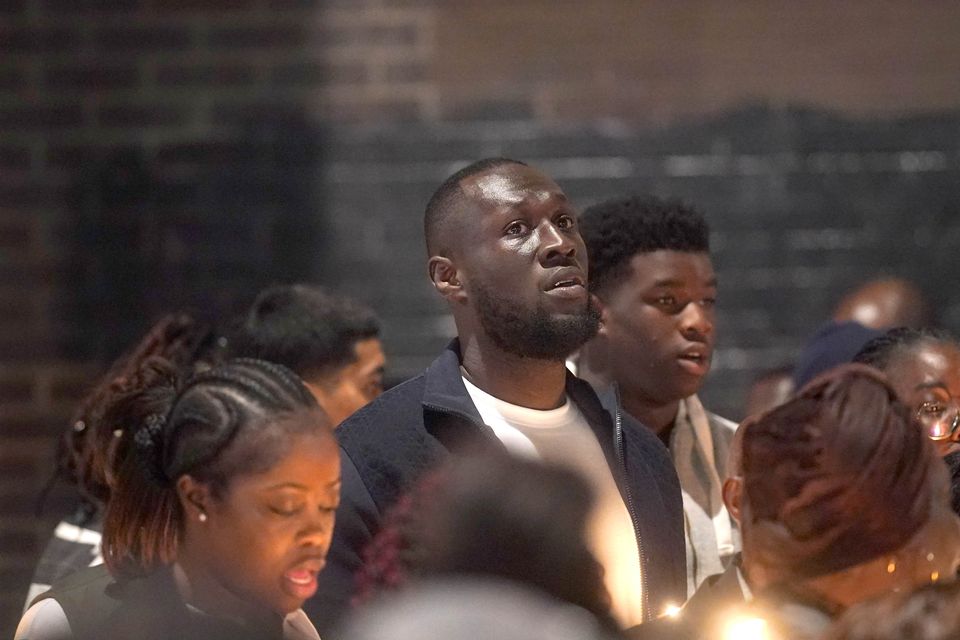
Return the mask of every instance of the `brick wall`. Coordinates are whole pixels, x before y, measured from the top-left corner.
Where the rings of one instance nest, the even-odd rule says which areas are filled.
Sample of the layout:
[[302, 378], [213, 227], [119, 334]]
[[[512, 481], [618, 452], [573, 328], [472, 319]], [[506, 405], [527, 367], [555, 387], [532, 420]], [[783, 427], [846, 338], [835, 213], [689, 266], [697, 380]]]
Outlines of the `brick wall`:
[[884, 1], [849, 2], [770, 0], [741, 0], [719, 3], [706, 0], [647, 1], [618, 0], [584, 3], [571, 0], [536, 0], [479, 2], [457, 0], [437, 4], [437, 55], [429, 66], [439, 85], [440, 114], [476, 113], [495, 105], [545, 121], [572, 122], [610, 118], [657, 125], [684, 117], [725, 110], [748, 101], [765, 101], [775, 105], [806, 104], [869, 116], [956, 107], [960, 98], [960, 86], [952, 80], [960, 70], [960, 53], [953, 37], [960, 24], [960, 5], [936, 0], [908, 4]]
[[[880, 273], [916, 279], [932, 299], [940, 322], [960, 330], [960, 296], [948, 286], [950, 276], [960, 265], [960, 114], [856, 123], [815, 110], [742, 109], [692, 126], [682, 124], [662, 129], [581, 127], [560, 130], [530, 122], [496, 122], [359, 129], [339, 135], [331, 147], [325, 187], [340, 235], [352, 241], [339, 244], [331, 259], [355, 266], [339, 275], [342, 285], [373, 298], [390, 321], [386, 329], [397, 369], [413, 372], [428, 363], [452, 329], [425, 275], [419, 215], [434, 186], [460, 164], [490, 154], [527, 159], [552, 175], [580, 207], [618, 193], [645, 192], [679, 196], [697, 204], [706, 214], [713, 228], [712, 244], [721, 283], [718, 308], [719, 350], [705, 396], [713, 409], [739, 419], [746, 386], [756, 371], [790, 363], [805, 340], [829, 314], [843, 292]], [[363, 231], [355, 225], [363, 215]]]
[[603, 0], [590, 6], [561, 0], [490, 1], [432, 0], [8, 0], [0, 4], [0, 635], [10, 636], [39, 547], [70, 500], [67, 490], [56, 491], [44, 518], [34, 517], [35, 497], [50, 471], [53, 440], [78, 396], [110, 357], [137, 337], [162, 311], [181, 306], [213, 318], [228, 315], [268, 282], [311, 277], [366, 299], [384, 316], [392, 377], [399, 379], [424, 366], [453, 330], [424, 273], [420, 212], [434, 186], [461, 163], [502, 153], [533, 161], [554, 175], [581, 206], [616, 192], [649, 190], [688, 197], [703, 207], [712, 221], [722, 283], [720, 352], [707, 396], [710, 406], [736, 417], [746, 381], [755, 369], [788, 361], [845, 288], [880, 271], [913, 276], [929, 288], [947, 325], [960, 329], [960, 301], [944, 280], [957, 269], [960, 126], [960, 48], [955, 43], [960, 11], [957, 4], [738, 2], [717, 10], [711, 3]]
[[436, 108], [422, 68], [432, 52], [433, 16], [429, 7], [360, 1], [323, 3], [309, 0], [8, 0], [0, 4], [0, 636], [11, 636], [39, 548], [70, 501], [68, 490], [55, 491], [43, 518], [35, 517], [36, 496], [52, 470], [54, 437], [65, 425], [69, 411], [103, 364], [168, 308], [187, 307], [205, 316], [224, 316], [269, 282], [309, 276], [328, 269], [322, 259], [324, 204], [315, 179], [324, 163], [323, 121], [358, 122], [370, 119], [424, 119]]

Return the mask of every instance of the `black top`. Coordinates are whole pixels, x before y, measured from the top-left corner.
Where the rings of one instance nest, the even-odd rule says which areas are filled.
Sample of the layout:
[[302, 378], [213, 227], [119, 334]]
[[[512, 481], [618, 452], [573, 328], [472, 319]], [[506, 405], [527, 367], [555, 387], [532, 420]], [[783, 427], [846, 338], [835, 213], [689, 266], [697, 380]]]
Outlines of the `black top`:
[[[348, 607], [354, 588], [354, 575], [362, 564], [361, 553], [380, 527], [382, 515], [420, 476], [447, 456], [479, 447], [503, 447], [491, 428], [484, 424], [461, 379], [459, 344], [455, 339], [424, 373], [389, 390], [345, 421], [336, 432], [342, 449], [342, 478], [341, 501], [326, 568], [319, 576], [319, 593], [303, 607], [325, 640], [335, 640], [335, 624]], [[656, 436], [621, 410], [614, 390], [601, 401], [589, 384], [568, 373], [566, 390], [596, 434], [634, 523], [641, 558], [646, 615], [657, 615], [669, 602], [682, 602], [687, 594], [682, 500], [679, 482], [668, 452]]]
[[160, 569], [147, 576], [120, 583], [111, 576], [103, 564], [82, 570], [70, 576], [36, 598], [33, 603], [50, 598], [54, 599], [62, 606], [75, 640], [180, 640], [283, 640], [283, 620], [279, 615], [275, 630], [253, 630], [236, 622], [213, 617], [188, 607], [180, 597], [170, 568]]
[[[48, 542], [40, 558], [32, 580], [33, 585], [44, 585], [45, 588], [90, 565], [99, 557], [99, 542], [90, 539], [102, 533], [103, 511], [85, 502], [72, 514], [61, 521]], [[78, 535], [72, 539], [60, 536], [60, 526], [65, 524], [76, 528]]]

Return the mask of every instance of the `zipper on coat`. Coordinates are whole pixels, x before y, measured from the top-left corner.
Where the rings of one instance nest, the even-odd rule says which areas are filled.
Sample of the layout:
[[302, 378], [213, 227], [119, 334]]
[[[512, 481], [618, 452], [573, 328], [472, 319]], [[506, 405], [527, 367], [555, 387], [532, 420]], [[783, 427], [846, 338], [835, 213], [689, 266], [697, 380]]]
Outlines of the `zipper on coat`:
[[[628, 480], [625, 463], [621, 408], [620, 410], [618, 396], [615, 417], [615, 429], [616, 455], [621, 479], [626, 495], [626, 505], [630, 516], [638, 546], [641, 575], [642, 616], [645, 622], [653, 619], [649, 604], [649, 591], [647, 575], [647, 562], [643, 542]], [[440, 413], [460, 418], [484, 430], [490, 430], [489, 426], [482, 422], [478, 422], [472, 417], [461, 412], [444, 408], [433, 404], [423, 403], [423, 406]], [[494, 434], [493, 438], [499, 442]]]
[[651, 613], [649, 603], [649, 596], [647, 562], [641, 533], [633, 502], [631, 490], [626, 471], [621, 411], [618, 398], [618, 404], [615, 415], [615, 430], [616, 454], [620, 473], [626, 497], [626, 504], [634, 529], [638, 547], [641, 575], [642, 616], [644, 621], [649, 621], [654, 617]]

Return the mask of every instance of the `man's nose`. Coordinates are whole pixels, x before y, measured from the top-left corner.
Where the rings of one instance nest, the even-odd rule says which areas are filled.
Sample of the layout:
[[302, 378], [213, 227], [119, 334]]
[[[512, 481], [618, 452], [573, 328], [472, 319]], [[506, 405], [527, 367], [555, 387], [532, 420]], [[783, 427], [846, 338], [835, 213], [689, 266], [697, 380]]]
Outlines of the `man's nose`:
[[699, 301], [690, 301], [681, 312], [681, 324], [680, 328], [681, 332], [687, 339], [694, 340], [702, 340], [712, 332], [713, 328], [712, 312]]
[[576, 256], [578, 249], [576, 237], [573, 233], [566, 233], [551, 222], [543, 222], [538, 230], [540, 241], [538, 254], [542, 264], [547, 264], [557, 259], [569, 259]]

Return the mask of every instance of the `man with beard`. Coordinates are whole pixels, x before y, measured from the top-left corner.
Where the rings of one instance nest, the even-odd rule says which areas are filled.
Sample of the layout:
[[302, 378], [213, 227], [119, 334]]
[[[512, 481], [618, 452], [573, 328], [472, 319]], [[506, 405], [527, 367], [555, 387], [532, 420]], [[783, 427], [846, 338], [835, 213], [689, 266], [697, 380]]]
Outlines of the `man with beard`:
[[382, 514], [422, 473], [450, 455], [461, 455], [491, 447], [571, 466], [581, 472], [596, 492], [597, 506], [584, 535], [604, 570], [614, 616], [625, 627], [657, 616], [667, 604], [681, 602], [685, 596], [682, 506], [679, 483], [667, 453], [653, 434], [633, 424], [613, 401], [605, 406], [589, 386], [566, 371], [563, 361], [597, 332], [597, 317], [587, 293], [587, 258], [575, 211], [562, 191], [549, 177], [521, 162], [498, 158], [478, 161], [449, 177], [432, 196], [424, 217], [430, 281], [451, 307], [459, 336], [424, 373], [388, 391], [346, 421], [338, 433], [342, 449], [342, 500], [326, 569], [319, 576], [319, 593], [306, 608], [323, 634], [343, 611], [352, 591], [352, 577], [362, 563], [361, 553], [380, 526]]
[[607, 201], [584, 211], [582, 228], [591, 263], [589, 286], [601, 309], [602, 326], [596, 337], [580, 352], [579, 375], [599, 389], [617, 385], [627, 412], [660, 438], [671, 453], [682, 486], [686, 528], [688, 587], [691, 594], [708, 576], [723, 573], [738, 548], [735, 527], [721, 497], [722, 480], [727, 476], [725, 465], [736, 425], [706, 410], [696, 395], [709, 371], [715, 338], [714, 317], [717, 283], [709, 252], [709, 229], [700, 213], [679, 201], [666, 201], [653, 197], [630, 197]]

